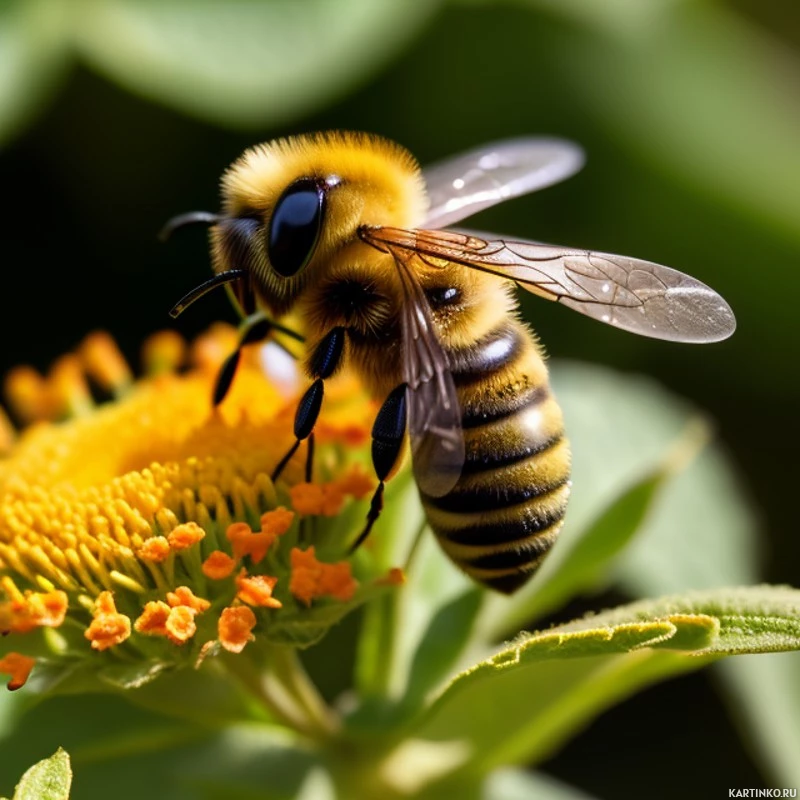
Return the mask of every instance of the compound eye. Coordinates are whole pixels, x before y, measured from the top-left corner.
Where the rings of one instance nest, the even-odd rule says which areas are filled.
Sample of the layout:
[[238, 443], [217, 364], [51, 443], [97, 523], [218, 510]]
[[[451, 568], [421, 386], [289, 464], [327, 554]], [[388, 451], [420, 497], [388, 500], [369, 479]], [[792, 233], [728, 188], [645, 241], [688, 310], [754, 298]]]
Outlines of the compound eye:
[[284, 192], [276, 203], [270, 222], [267, 243], [269, 260], [275, 271], [283, 277], [290, 277], [296, 274], [308, 264], [312, 257], [318, 242], [321, 230], [325, 201], [324, 187], [316, 179], [301, 179], [290, 185]]

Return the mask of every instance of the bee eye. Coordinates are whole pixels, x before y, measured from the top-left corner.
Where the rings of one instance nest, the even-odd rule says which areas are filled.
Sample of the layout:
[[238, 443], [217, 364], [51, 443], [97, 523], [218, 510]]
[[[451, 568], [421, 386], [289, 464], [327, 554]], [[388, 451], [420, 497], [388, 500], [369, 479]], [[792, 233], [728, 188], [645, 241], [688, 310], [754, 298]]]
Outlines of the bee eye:
[[301, 179], [290, 185], [284, 192], [276, 203], [269, 226], [267, 245], [270, 263], [277, 273], [285, 277], [293, 276], [308, 264], [315, 250], [321, 230], [325, 201], [325, 190], [316, 179]]

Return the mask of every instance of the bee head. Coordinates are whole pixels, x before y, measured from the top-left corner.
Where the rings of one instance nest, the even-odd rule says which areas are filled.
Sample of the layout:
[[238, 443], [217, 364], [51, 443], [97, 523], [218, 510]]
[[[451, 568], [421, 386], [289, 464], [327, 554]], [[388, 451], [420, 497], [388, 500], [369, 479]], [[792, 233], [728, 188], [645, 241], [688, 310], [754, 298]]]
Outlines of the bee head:
[[401, 147], [378, 137], [335, 132], [280, 140], [249, 149], [227, 170], [222, 181], [223, 211], [211, 231], [213, 265], [216, 274], [240, 269], [248, 272], [254, 291], [264, 305], [277, 316], [289, 310], [306, 285], [322, 276], [340, 250], [359, 241], [357, 232], [360, 225], [413, 225], [421, 220], [426, 206], [424, 188], [416, 161]]

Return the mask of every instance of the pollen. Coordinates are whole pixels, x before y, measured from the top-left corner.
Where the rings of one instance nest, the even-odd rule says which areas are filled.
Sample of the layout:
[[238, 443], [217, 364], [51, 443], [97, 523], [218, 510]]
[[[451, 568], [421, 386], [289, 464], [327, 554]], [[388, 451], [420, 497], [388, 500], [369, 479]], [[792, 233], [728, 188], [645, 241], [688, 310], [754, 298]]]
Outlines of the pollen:
[[145, 605], [141, 614], [134, 623], [134, 627], [137, 632], [147, 635], [166, 635], [166, 623], [171, 611], [170, 605], [163, 601], [150, 601]]
[[136, 551], [137, 556], [142, 560], [157, 563], [165, 561], [171, 552], [170, 544], [167, 538], [162, 536], [154, 536], [147, 539]]
[[290, 495], [293, 507], [297, 513], [304, 515], [312, 515], [335, 516], [340, 512], [344, 502], [344, 494], [335, 483], [318, 484], [314, 483], [300, 483], [290, 489]]
[[168, 592], [166, 596], [168, 605], [172, 608], [183, 606], [188, 608], [197, 613], [201, 613], [209, 609], [211, 603], [207, 600], [196, 596], [188, 586], [180, 586], [173, 592]]
[[131, 625], [130, 618], [123, 614], [118, 614], [112, 593], [104, 590], [98, 597], [95, 603], [92, 622], [85, 632], [85, 638], [89, 640], [92, 648], [102, 651], [126, 641], [131, 633]]
[[200, 542], [206, 536], [204, 531], [196, 522], [187, 522], [176, 527], [168, 534], [167, 538], [170, 548], [175, 551], [185, 550]]
[[353, 596], [358, 584], [352, 576], [350, 562], [340, 562], [331, 564], [320, 561], [316, 558], [315, 547], [311, 546], [306, 551], [294, 547], [291, 552], [291, 563], [292, 569], [289, 590], [300, 601], [309, 606], [314, 598], [328, 596], [344, 601], [350, 600]]
[[174, 644], [181, 645], [186, 643], [195, 635], [197, 628], [194, 618], [196, 613], [194, 610], [186, 606], [178, 606], [171, 609], [165, 624], [166, 634], [170, 641]]
[[272, 596], [272, 592], [277, 582], [278, 578], [262, 575], [248, 576], [244, 567], [236, 578], [237, 598], [247, 605], [270, 608], [282, 608], [282, 603]]
[[247, 606], [236, 606], [223, 609], [218, 626], [219, 641], [224, 649], [234, 653], [241, 653], [247, 643], [256, 639], [252, 632], [257, 622], [254, 612]]

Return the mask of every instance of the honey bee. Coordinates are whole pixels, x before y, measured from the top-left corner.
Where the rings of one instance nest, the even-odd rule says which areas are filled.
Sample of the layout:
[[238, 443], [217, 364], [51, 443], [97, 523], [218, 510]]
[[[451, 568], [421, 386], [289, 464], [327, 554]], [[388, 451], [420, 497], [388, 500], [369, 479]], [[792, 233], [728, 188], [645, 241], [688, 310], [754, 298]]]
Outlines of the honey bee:
[[[471, 578], [499, 592], [513, 593], [533, 575], [561, 529], [570, 491], [570, 454], [560, 409], [550, 388], [542, 350], [529, 327], [518, 317], [515, 286], [616, 327], [645, 336], [681, 342], [714, 342], [730, 336], [736, 325], [731, 309], [717, 293], [688, 275], [644, 260], [448, 228], [482, 209], [566, 179], [583, 165], [583, 152], [571, 142], [550, 138], [521, 138], [492, 143], [421, 170], [409, 152], [393, 142], [365, 133], [330, 132], [276, 140], [247, 150], [222, 176], [222, 213], [193, 212], [171, 220], [166, 232], [192, 222], [209, 225], [214, 277], [192, 290], [172, 310], [173, 317], [214, 287], [227, 284], [244, 314], [242, 345], [277, 332], [295, 335], [280, 322], [290, 313], [299, 320], [306, 342], [305, 369], [312, 383], [298, 404], [294, 427], [296, 443], [274, 470], [276, 479], [302, 442], [308, 442], [307, 475], [311, 475], [314, 426], [323, 401], [325, 382], [347, 362], [381, 404], [372, 432], [372, 458], [378, 481], [363, 530], [352, 549], [365, 539], [380, 514], [385, 482], [401, 460], [406, 432], [410, 441], [413, 471], [429, 525], [447, 556]], [[213, 400], [220, 403], [230, 385], [239, 357], [238, 348], [222, 367]]]

